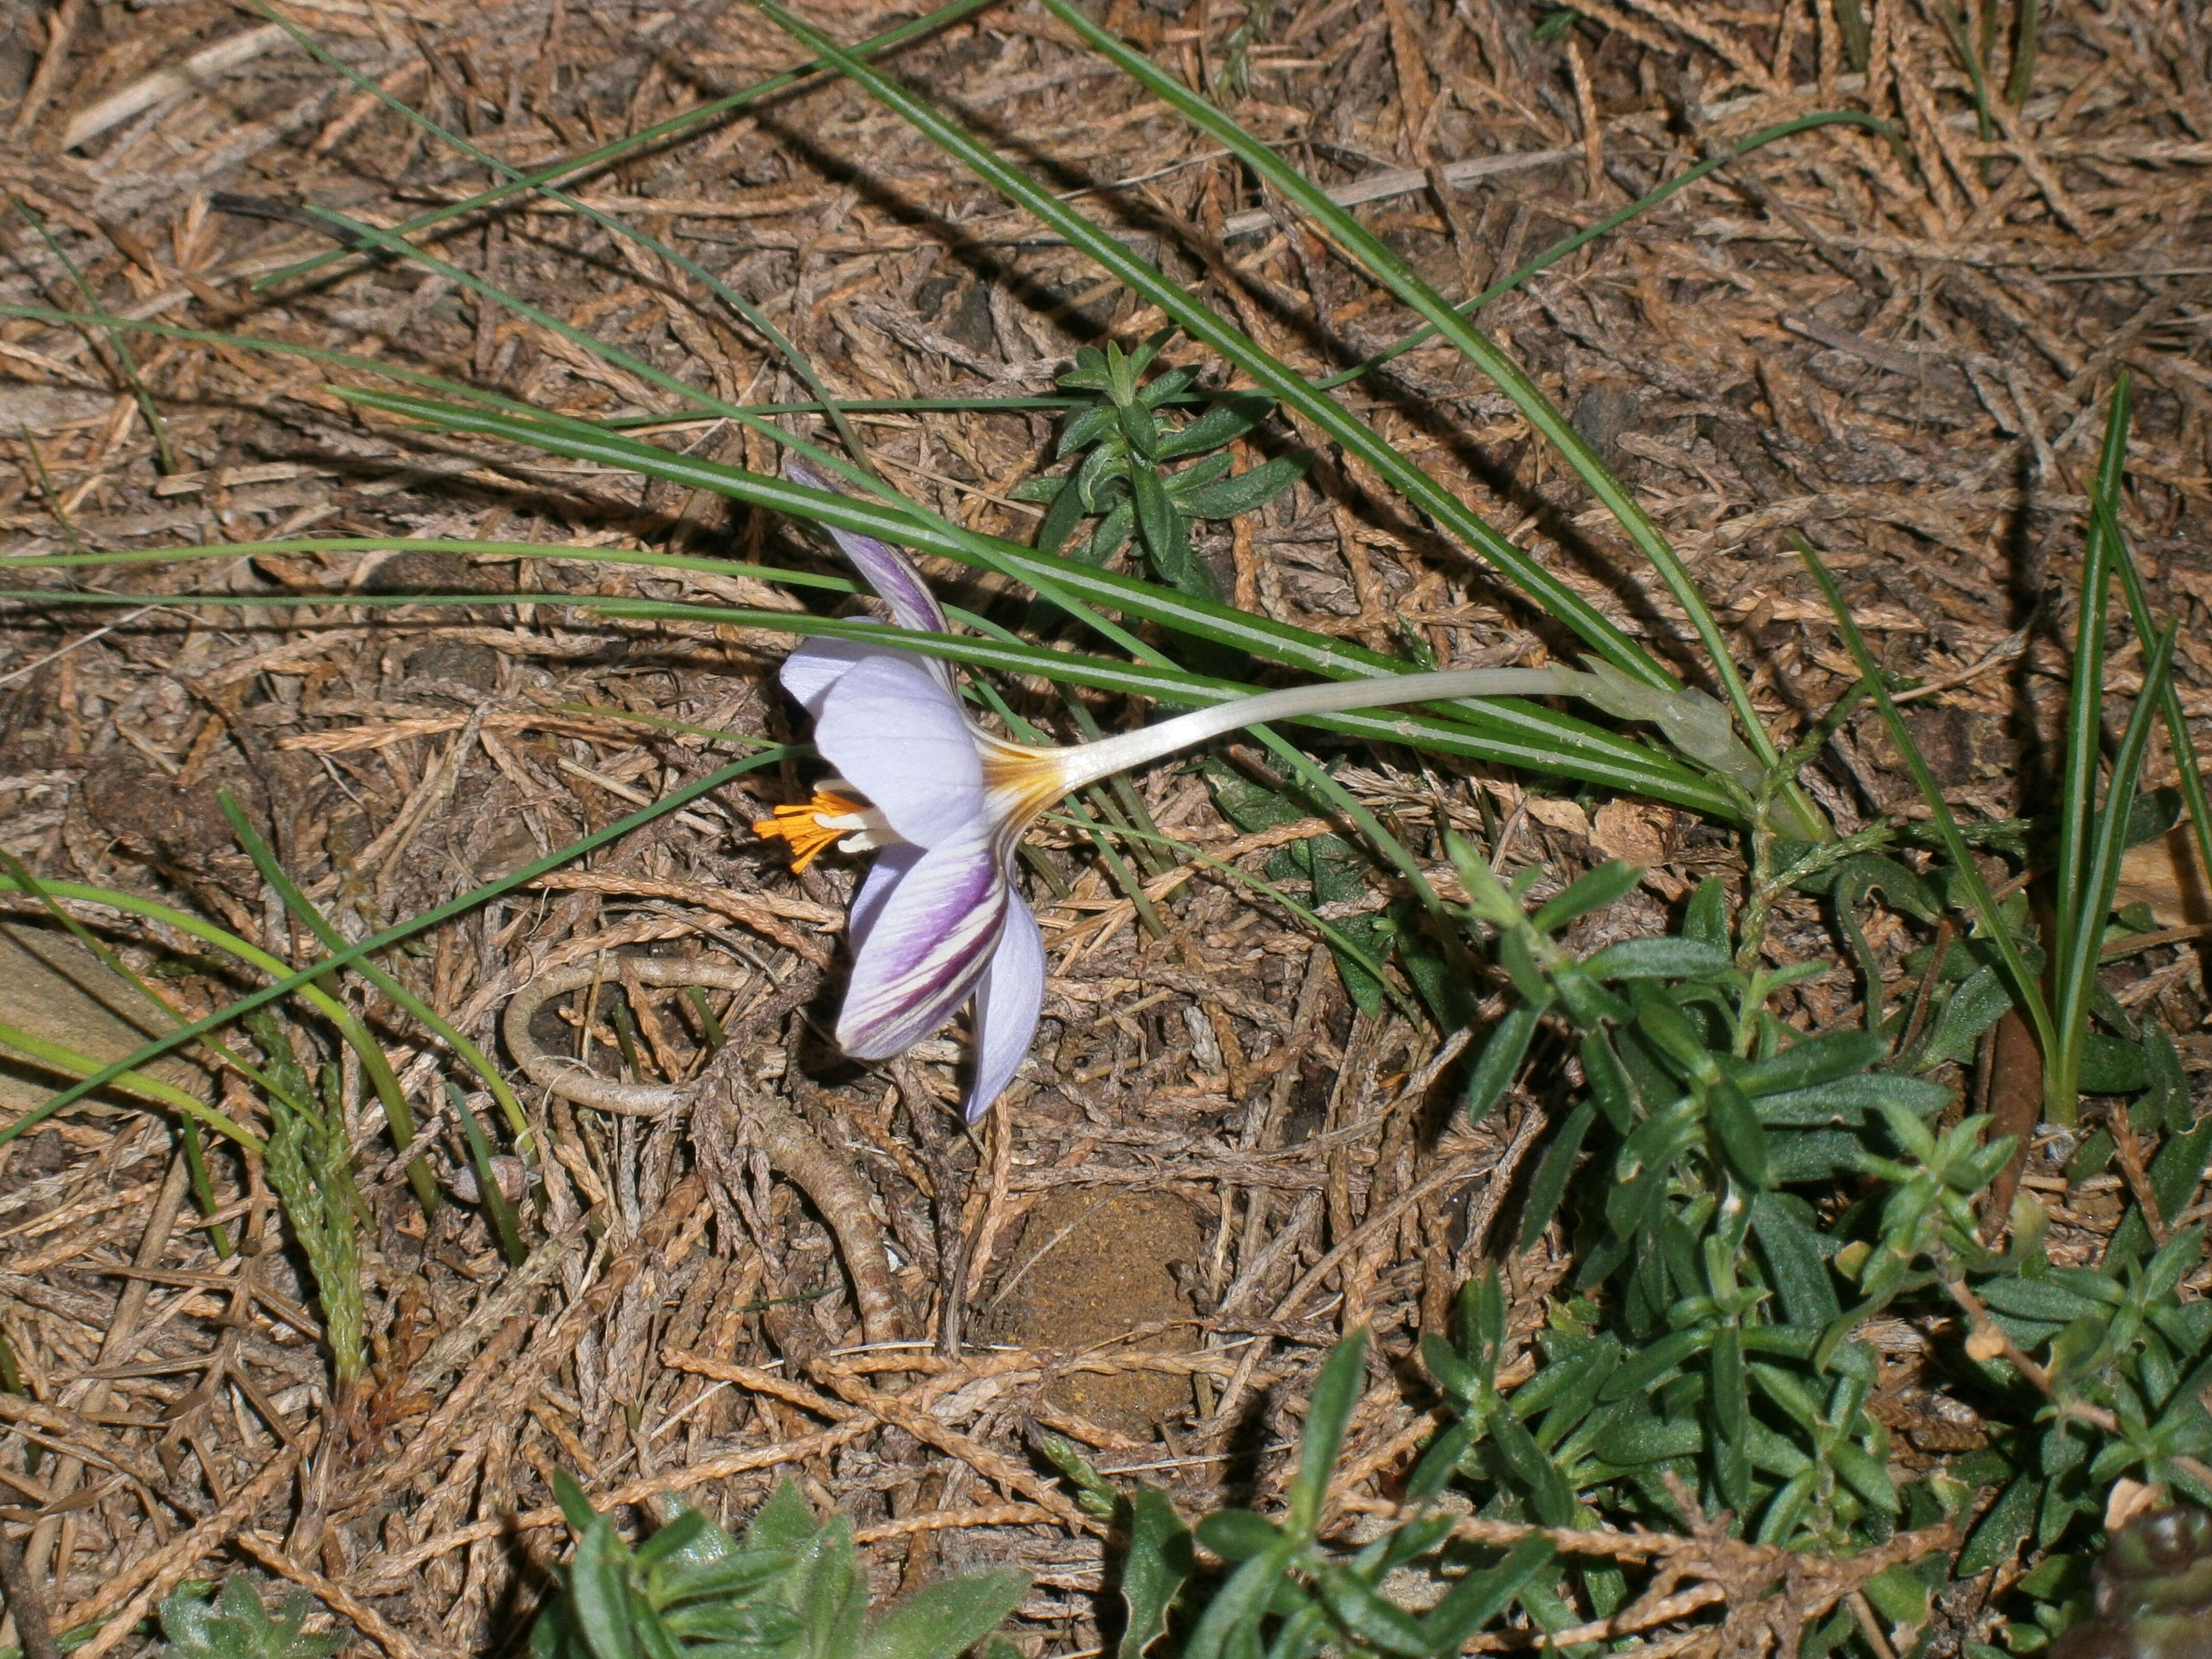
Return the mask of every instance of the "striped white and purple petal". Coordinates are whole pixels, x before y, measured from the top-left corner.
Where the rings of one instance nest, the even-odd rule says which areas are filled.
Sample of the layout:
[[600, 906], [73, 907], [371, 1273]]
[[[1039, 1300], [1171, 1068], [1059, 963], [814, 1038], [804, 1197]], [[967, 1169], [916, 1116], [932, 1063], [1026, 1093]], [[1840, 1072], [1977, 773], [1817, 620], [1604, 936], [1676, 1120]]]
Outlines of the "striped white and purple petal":
[[1040, 928], [1027, 903], [1010, 888], [1008, 910], [999, 942], [976, 988], [974, 1017], [975, 1055], [972, 1079], [965, 1103], [965, 1117], [970, 1124], [979, 1120], [1012, 1081], [1029, 1051], [1042, 1010], [1047, 965]]
[[1000, 826], [980, 820], [912, 860], [890, 878], [861, 939], [836, 1033], [840, 1047], [854, 1058], [869, 1061], [895, 1057], [933, 1034], [973, 993], [994, 957], [1016, 898], [1006, 877], [1006, 842]]
[[[902, 551], [876, 538], [834, 526], [826, 526], [840, 549], [871, 589], [886, 604], [898, 628], [941, 633], [951, 631], [948, 617], [916, 568]], [[806, 488], [835, 493], [834, 487], [805, 463], [793, 459], [786, 462], [786, 476]], [[950, 690], [955, 685], [951, 665], [940, 659], [926, 658], [930, 671]]]

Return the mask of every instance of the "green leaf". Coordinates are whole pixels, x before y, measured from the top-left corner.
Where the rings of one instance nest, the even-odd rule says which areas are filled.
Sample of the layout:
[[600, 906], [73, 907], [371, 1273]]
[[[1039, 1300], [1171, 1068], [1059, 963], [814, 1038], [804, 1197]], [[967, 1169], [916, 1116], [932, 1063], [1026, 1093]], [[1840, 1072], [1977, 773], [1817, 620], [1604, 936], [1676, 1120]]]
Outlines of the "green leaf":
[[1839, 1475], [1860, 1496], [1887, 1515], [1901, 1514], [1903, 1506], [1888, 1468], [1856, 1446], [1845, 1441], [1830, 1448], [1829, 1457]]
[[1127, 1615], [1124, 1632], [1117, 1648], [1117, 1659], [1139, 1659], [1147, 1647], [1166, 1632], [1171, 1605], [1192, 1571], [1194, 1560], [1191, 1536], [1167, 1496], [1149, 1486], [1140, 1486], [1130, 1499], [1129, 1541], [1121, 1568], [1120, 1588]]
[[1307, 469], [1308, 459], [1302, 455], [1277, 457], [1244, 473], [1179, 492], [1180, 504], [1192, 517], [1208, 520], [1225, 520], [1256, 510], [1296, 483]]
[[1620, 860], [1613, 860], [1590, 870], [1541, 906], [1529, 921], [1537, 932], [1548, 936], [1581, 915], [1605, 908], [1634, 889], [1644, 873], [1635, 866]]
[[1517, 1074], [1541, 1020], [1539, 1010], [1524, 1002], [1512, 1007], [1492, 1030], [1470, 1073], [1466, 1104], [1467, 1121], [1470, 1125], [1481, 1121], [1502, 1098]]
[[780, 1483], [769, 1499], [754, 1515], [744, 1534], [744, 1543], [749, 1550], [795, 1552], [810, 1541], [820, 1528], [811, 1507], [794, 1483], [787, 1480]]
[[1903, 1565], [1887, 1570], [1868, 1579], [1863, 1588], [1867, 1597], [1887, 1620], [1916, 1628], [1927, 1621], [1930, 1612], [1930, 1587], [1928, 1581]]
[[1594, 1100], [1616, 1133], [1626, 1135], [1633, 1126], [1636, 1114], [1634, 1091], [1621, 1060], [1613, 1048], [1610, 1033], [1601, 1030], [1586, 1032], [1578, 1048], [1586, 1083]]
[[1362, 1577], [1337, 1563], [1322, 1565], [1314, 1574], [1314, 1587], [1322, 1602], [1354, 1644], [1410, 1659], [1430, 1651], [1427, 1631], [1414, 1616], [1396, 1606]]
[[1878, 1036], [1864, 1031], [1838, 1031], [1800, 1040], [1770, 1058], [1748, 1064], [1735, 1073], [1734, 1083], [1747, 1095], [1763, 1096], [1807, 1089], [1862, 1072], [1885, 1053], [1887, 1045]]
[[1285, 1567], [1302, 1546], [1296, 1538], [1280, 1537], [1270, 1547], [1241, 1565], [1211, 1599], [1193, 1629], [1182, 1659], [1258, 1659], [1258, 1626], [1276, 1592]]
[[1050, 504], [1038, 527], [1035, 544], [1040, 552], [1054, 556], [1061, 553], [1085, 513], [1085, 504], [1072, 480], [1053, 482], [1064, 483], [1052, 496]]
[[2081, 1091], [2090, 1093], [2128, 1093], [2146, 1088], [2150, 1082], [2149, 1059], [2142, 1046], [2091, 1030], [2081, 1036], [2076, 1083]]
[[1731, 969], [1731, 959], [1726, 950], [1686, 937], [1665, 935], [1625, 940], [1599, 951], [1581, 963], [1584, 971], [1600, 981], [1711, 978], [1724, 975]]
[[1274, 410], [1275, 401], [1263, 393], [1245, 392], [1219, 398], [1179, 431], [1163, 437], [1158, 448], [1159, 458], [1165, 460], [1218, 449], [1246, 434]]
[[1705, 1096], [1708, 1118], [1728, 1161], [1742, 1179], [1755, 1187], [1766, 1188], [1773, 1182], [1768, 1138], [1748, 1098], [1733, 1084], [1723, 1079], [1708, 1086]]
[[1250, 1510], [1230, 1509], [1215, 1512], [1202, 1518], [1197, 1524], [1196, 1537], [1205, 1547], [1231, 1563], [1247, 1561], [1278, 1547], [1285, 1536], [1282, 1528]]
[[1518, 1248], [1524, 1251], [1533, 1247], [1541, 1237], [1558, 1211], [1589, 1127], [1595, 1118], [1595, 1103], [1586, 1100], [1573, 1109], [1554, 1135], [1530, 1187], [1525, 1206]]
[[606, 1516], [595, 1515], [579, 1538], [568, 1573], [568, 1587], [577, 1626], [595, 1659], [636, 1659], [628, 1587], [628, 1553]]
[[1310, 1541], [1319, 1524], [1331, 1474], [1360, 1395], [1364, 1376], [1365, 1334], [1360, 1330], [1347, 1336], [1332, 1349], [1316, 1379], [1310, 1401], [1301, 1446], [1298, 1473], [1290, 1486], [1284, 1531], [1301, 1545]]
[[854, 1659], [954, 1659], [994, 1629], [1020, 1603], [1030, 1585], [1029, 1575], [1014, 1568], [942, 1580], [922, 1587], [871, 1621], [853, 1652]]
[[1887, 1073], [1863, 1073], [1799, 1090], [1759, 1096], [1754, 1103], [1761, 1121], [1768, 1126], [1804, 1127], [1832, 1125], [1861, 1125], [1879, 1115], [1887, 1108], [1900, 1109], [1924, 1119], [1941, 1110], [1954, 1099], [1953, 1091], [1924, 1079]]
[[1538, 1519], [1549, 1527], [1568, 1527], [1575, 1523], [1576, 1507], [1573, 1492], [1554, 1460], [1546, 1454], [1519, 1420], [1509, 1413], [1495, 1417], [1489, 1426], [1492, 1441], [1516, 1484], [1521, 1486]]
[[2013, 999], [1996, 966], [1985, 966], [1976, 970], [1947, 998], [1913, 1056], [1914, 1063], [1924, 1069], [1947, 1061], [1961, 1062], [1972, 1055], [1981, 1036], [2013, 1006]]
[[1765, 1256], [1778, 1297], [1791, 1324], [1823, 1327], [1840, 1316], [1841, 1310], [1822, 1245], [1825, 1241], [1798, 1202], [1787, 1195], [1764, 1191], [1753, 1197], [1750, 1224]]
[[1699, 883], [1685, 909], [1681, 933], [1683, 937], [1728, 957], [1731, 944], [1729, 921], [1727, 889], [1717, 877], [1708, 877]]
[[1709, 1348], [1714, 1340], [1715, 1327], [1697, 1327], [1668, 1334], [1628, 1358], [1600, 1390], [1601, 1401], [1611, 1401], [1644, 1391], [1692, 1358]]
[[1505, 1610], [1518, 1593], [1547, 1570], [1557, 1555], [1553, 1545], [1541, 1537], [1524, 1539], [1504, 1559], [1490, 1568], [1465, 1574], [1422, 1620], [1429, 1654], [1449, 1655], [1459, 1652], [1470, 1637]]
[[1953, 1571], [1960, 1580], [1972, 1579], [2011, 1559], [2033, 1528], [2046, 1483], [2024, 1473], [2014, 1479], [1975, 1526]]

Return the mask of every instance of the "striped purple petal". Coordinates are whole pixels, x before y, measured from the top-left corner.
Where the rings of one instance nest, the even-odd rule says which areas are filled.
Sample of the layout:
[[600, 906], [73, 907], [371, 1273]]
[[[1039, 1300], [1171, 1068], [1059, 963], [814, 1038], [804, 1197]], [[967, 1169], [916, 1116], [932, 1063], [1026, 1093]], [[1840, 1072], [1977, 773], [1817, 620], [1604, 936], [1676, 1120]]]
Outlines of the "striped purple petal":
[[872, 653], [849, 667], [823, 696], [815, 726], [817, 746], [836, 771], [882, 811], [899, 836], [926, 848], [947, 842], [986, 815], [982, 764], [975, 735], [955, 695], [930, 675], [921, 661], [905, 653], [886, 651]]
[[1003, 854], [991, 825], [977, 822], [959, 836], [928, 851], [896, 877], [859, 950], [836, 1030], [838, 1045], [855, 1060], [892, 1059], [936, 1032], [974, 990], [998, 945], [1014, 897], [1004, 874]]
[[[902, 628], [940, 633], [951, 631], [947, 617], [921, 574], [902, 551], [880, 540], [832, 526], [824, 526], [866, 583], [887, 604], [896, 623]], [[835, 493], [834, 486], [803, 462], [787, 459], [784, 471], [793, 481], [808, 488]], [[949, 664], [932, 659], [933, 670], [950, 685], [952, 673]]]
[[1040, 930], [1026, 902], [1010, 888], [1006, 919], [996, 948], [977, 986], [974, 1018], [975, 1049], [973, 1078], [965, 1106], [965, 1118], [972, 1124], [983, 1115], [1013, 1079], [1028, 1054], [1041, 1012], [1047, 965]]

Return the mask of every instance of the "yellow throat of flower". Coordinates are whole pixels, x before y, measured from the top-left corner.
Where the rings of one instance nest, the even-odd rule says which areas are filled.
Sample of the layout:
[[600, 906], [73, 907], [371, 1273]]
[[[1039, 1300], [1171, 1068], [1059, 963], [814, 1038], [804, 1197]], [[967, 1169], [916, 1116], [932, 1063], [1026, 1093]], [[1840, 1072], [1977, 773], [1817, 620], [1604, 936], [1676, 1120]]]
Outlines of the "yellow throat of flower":
[[817, 792], [807, 803], [776, 806], [772, 817], [755, 822], [751, 827], [763, 840], [784, 839], [790, 844], [793, 872], [802, 872], [823, 852], [854, 830], [853, 818], [866, 810], [861, 803], [827, 790]]

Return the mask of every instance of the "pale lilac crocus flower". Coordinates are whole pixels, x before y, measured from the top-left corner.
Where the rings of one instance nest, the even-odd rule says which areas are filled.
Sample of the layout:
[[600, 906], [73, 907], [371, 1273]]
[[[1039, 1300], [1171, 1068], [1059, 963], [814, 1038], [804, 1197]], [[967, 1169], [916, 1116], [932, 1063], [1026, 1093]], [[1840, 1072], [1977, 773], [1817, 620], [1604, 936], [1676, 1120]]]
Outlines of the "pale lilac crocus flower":
[[[1755, 764], [1727, 729], [1726, 712], [1700, 692], [1658, 693], [1607, 667], [1447, 671], [1315, 684], [1239, 697], [1091, 743], [1057, 748], [1017, 744], [984, 730], [967, 715], [949, 663], [896, 647], [888, 641], [810, 641], [787, 659], [781, 681], [815, 719], [817, 747], [838, 773], [804, 804], [781, 807], [755, 831], [788, 841], [797, 870], [830, 847], [878, 855], [849, 912], [854, 969], [836, 1033], [842, 1048], [857, 1060], [890, 1060], [933, 1035], [972, 996], [975, 1052], [965, 1116], [977, 1121], [1013, 1079], [1029, 1048], [1042, 1007], [1046, 961], [1038, 922], [1012, 881], [1015, 848], [1029, 823], [1066, 795], [1103, 779], [1255, 723], [1370, 707], [1482, 696], [1572, 695], [1630, 718], [1659, 720], [1680, 747], [1685, 720], [1719, 718], [1713, 763]], [[832, 536], [903, 629], [949, 633], [948, 619], [916, 569], [902, 552], [876, 539], [832, 528]], [[796, 482], [824, 487], [794, 467]]]

